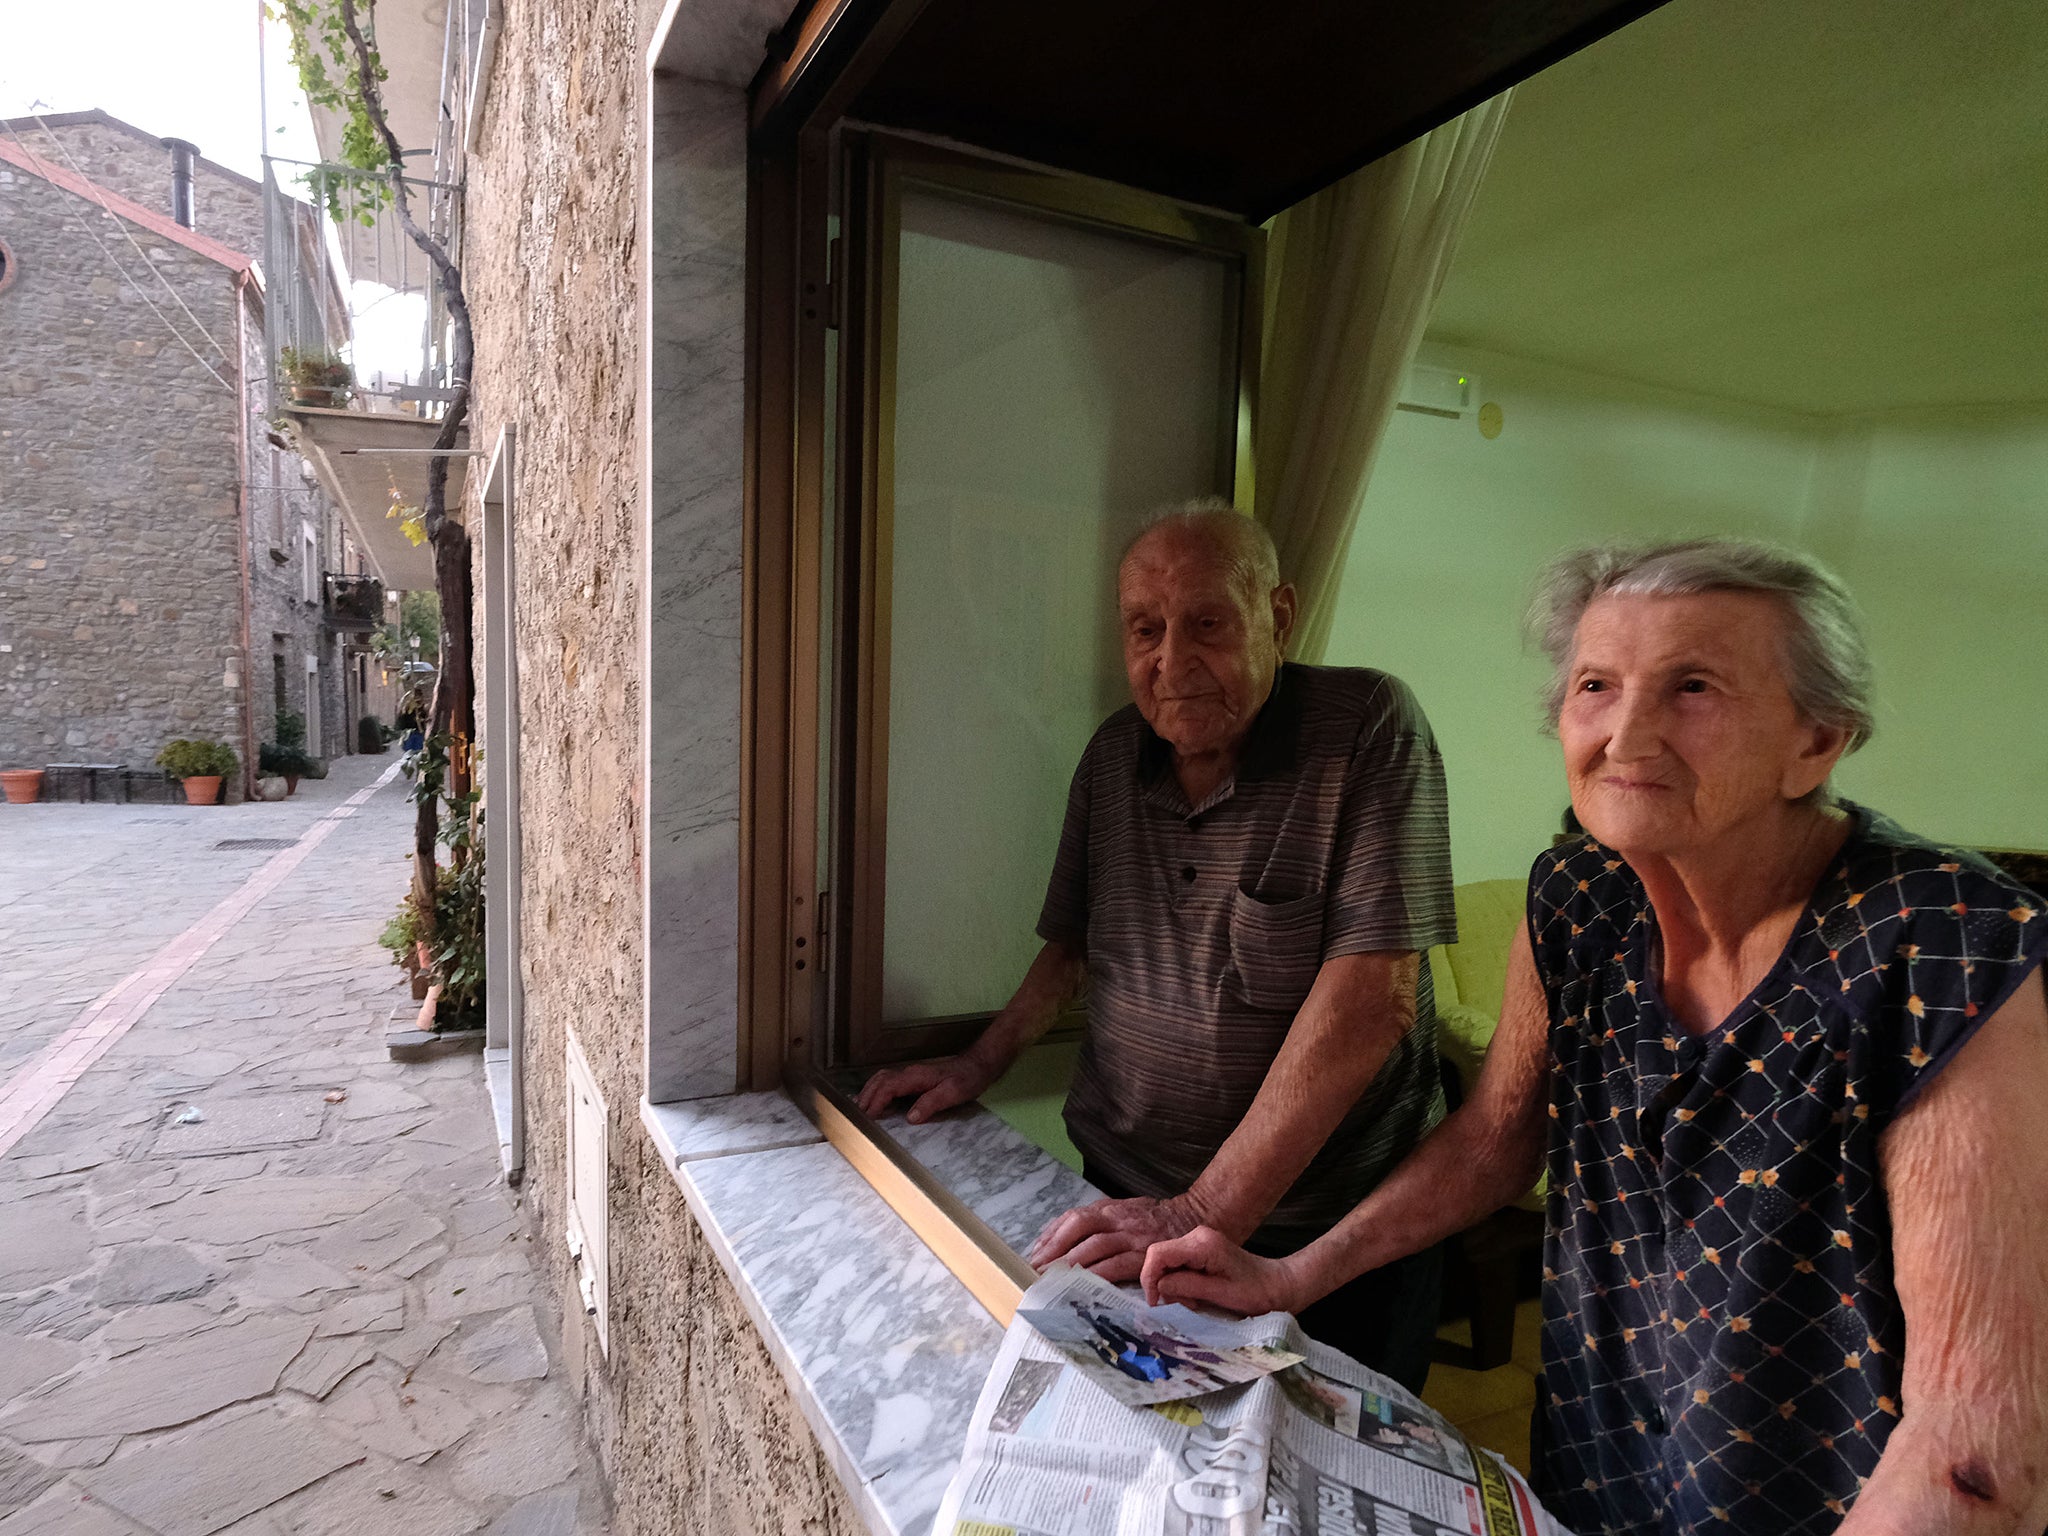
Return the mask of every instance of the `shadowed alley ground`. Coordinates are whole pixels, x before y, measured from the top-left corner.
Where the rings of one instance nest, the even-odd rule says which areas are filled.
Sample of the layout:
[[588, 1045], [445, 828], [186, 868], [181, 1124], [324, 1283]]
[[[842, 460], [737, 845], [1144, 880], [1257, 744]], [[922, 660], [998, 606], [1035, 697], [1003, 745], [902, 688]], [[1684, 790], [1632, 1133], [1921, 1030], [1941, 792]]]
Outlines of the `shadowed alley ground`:
[[606, 1529], [603, 1487], [560, 1373], [524, 1213], [504, 1181], [479, 1057], [400, 1066], [386, 1059], [382, 1027], [403, 983], [374, 939], [404, 890], [411, 807], [402, 778], [345, 807], [395, 760], [348, 757], [286, 804], [223, 808], [97, 805], [0, 806], [0, 1110], [73, 1034], [82, 1014], [330, 815], [324, 838], [152, 1004], [0, 1160], [0, 1536], [317, 1536], [385, 1532], [416, 1536], [598, 1536]]

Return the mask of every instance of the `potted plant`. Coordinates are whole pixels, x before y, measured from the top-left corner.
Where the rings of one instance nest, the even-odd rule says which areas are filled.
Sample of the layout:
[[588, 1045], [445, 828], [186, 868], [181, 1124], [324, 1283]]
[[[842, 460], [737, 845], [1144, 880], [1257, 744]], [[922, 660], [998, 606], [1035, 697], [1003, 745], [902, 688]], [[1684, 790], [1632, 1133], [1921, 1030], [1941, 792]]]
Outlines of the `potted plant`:
[[181, 738], [168, 743], [156, 757], [157, 765], [182, 782], [188, 803], [194, 805], [217, 804], [224, 779], [237, 771], [239, 761], [232, 748], [224, 742]]
[[0, 787], [4, 787], [6, 802], [13, 804], [35, 803], [39, 798], [45, 770], [38, 768], [19, 768], [0, 770]]
[[304, 751], [306, 728], [305, 717], [297, 711], [287, 709], [278, 711], [276, 721], [276, 741], [262, 744], [259, 749], [259, 771], [284, 778], [287, 795], [295, 793], [301, 777], [325, 777], [324, 765]]
[[420, 936], [419, 915], [412, 892], [408, 891], [397, 913], [387, 922], [378, 942], [393, 954], [393, 962], [409, 977], [413, 997], [417, 1000], [426, 998], [431, 982], [430, 971], [431, 959], [428, 945]]
[[316, 770], [322, 766], [300, 747], [266, 741], [259, 747], [259, 773], [282, 778], [285, 796], [295, 793], [301, 777], [323, 777], [324, 773]]
[[351, 367], [338, 354], [326, 349], [301, 349], [288, 346], [279, 349], [279, 363], [293, 404], [325, 408], [343, 408], [353, 394], [354, 382]]
[[483, 1027], [486, 951], [484, 928], [484, 854], [474, 790], [461, 803], [461, 812], [439, 838], [451, 850], [451, 862], [437, 865], [432, 938], [426, 935], [414, 892], [409, 889], [378, 939], [392, 954], [394, 963], [411, 978], [414, 998], [426, 1000], [421, 1027], [443, 1032]]

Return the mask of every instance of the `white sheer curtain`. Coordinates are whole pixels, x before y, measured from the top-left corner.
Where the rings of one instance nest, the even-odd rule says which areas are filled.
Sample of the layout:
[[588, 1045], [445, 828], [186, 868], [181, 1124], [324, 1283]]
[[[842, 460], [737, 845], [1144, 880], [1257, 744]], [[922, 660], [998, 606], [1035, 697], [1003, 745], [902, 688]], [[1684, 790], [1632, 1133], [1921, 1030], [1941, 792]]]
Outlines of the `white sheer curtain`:
[[1256, 514], [1276, 538], [1283, 572], [1300, 590], [1303, 614], [1290, 649], [1296, 660], [1319, 661], [1327, 641], [1336, 589], [1372, 465], [1505, 119], [1512, 91], [1491, 99], [1280, 214], [1269, 235], [1264, 338], [1255, 450]]

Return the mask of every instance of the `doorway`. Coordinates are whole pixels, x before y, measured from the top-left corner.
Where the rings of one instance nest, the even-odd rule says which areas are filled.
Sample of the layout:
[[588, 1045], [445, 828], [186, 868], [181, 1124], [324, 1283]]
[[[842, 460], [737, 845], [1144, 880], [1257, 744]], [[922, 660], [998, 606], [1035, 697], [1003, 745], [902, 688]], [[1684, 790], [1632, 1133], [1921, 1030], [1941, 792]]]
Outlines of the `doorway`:
[[505, 426], [493, 451], [481, 500], [483, 517], [484, 703], [477, 779], [483, 791], [486, 865], [486, 1056], [507, 1181], [519, 1183], [524, 1163], [523, 1042], [523, 996], [520, 957], [520, 875], [519, 700], [516, 643], [516, 564], [512, 537], [516, 429]]

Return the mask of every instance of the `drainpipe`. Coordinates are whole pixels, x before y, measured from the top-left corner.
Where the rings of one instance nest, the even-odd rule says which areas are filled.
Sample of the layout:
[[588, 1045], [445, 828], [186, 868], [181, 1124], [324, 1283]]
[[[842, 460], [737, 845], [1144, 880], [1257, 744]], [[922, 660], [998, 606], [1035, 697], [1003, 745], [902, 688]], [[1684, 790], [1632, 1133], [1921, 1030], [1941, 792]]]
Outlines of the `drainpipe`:
[[465, 151], [475, 153], [481, 136], [484, 104], [489, 94], [496, 51], [503, 22], [503, 0], [486, 0], [486, 8], [471, 75], [464, 139]]
[[244, 801], [253, 800], [257, 752], [253, 719], [252, 603], [250, 552], [252, 532], [248, 469], [249, 437], [249, 382], [248, 377], [246, 295], [253, 279], [247, 270], [236, 275], [234, 299], [236, 323], [236, 484], [240, 603], [241, 691], [243, 739], [242, 774]]

